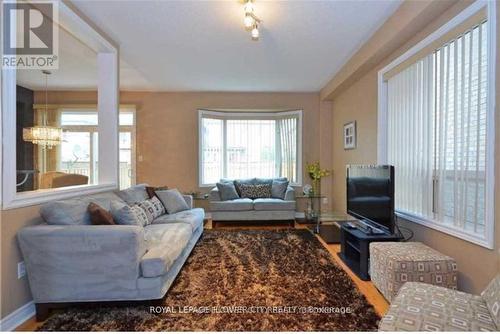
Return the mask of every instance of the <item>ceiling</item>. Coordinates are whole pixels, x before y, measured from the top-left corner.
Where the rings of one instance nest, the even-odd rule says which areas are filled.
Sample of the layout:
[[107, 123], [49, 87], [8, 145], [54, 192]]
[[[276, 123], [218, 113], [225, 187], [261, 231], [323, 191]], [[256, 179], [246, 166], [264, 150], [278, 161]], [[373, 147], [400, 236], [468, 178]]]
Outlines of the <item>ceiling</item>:
[[[358, 49], [396, 9], [402, 0], [301, 1], [270, 1], [256, 0], [256, 14], [264, 21], [260, 28], [260, 41], [252, 41], [248, 32], [243, 27], [243, 4], [239, 1], [101, 1], [73, 0], [75, 6], [120, 45], [120, 89], [127, 90], [181, 91], [241, 91], [304, 92], [319, 91]], [[49, 84], [52, 88], [63, 87], [70, 89], [95, 87], [96, 68], [80, 70], [81, 65], [92, 66], [85, 52], [79, 52], [74, 44], [64, 51], [66, 43], [61, 42], [60, 61], [67, 60], [59, 78], [54, 75]]]

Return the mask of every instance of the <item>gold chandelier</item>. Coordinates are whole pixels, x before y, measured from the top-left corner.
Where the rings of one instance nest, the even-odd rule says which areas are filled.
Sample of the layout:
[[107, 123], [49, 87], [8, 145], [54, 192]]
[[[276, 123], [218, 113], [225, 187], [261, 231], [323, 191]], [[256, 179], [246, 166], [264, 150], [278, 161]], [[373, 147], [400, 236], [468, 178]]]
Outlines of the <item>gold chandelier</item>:
[[45, 76], [46, 81], [45, 84], [45, 108], [44, 113], [42, 116], [42, 124], [44, 125], [25, 128], [23, 128], [23, 140], [34, 144], [39, 145], [45, 150], [46, 148], [50, 149], [62, 142], [62, 128], [50, 126], [46, 126], [46, 121], [48, 110], [48, 76], [52, 72], [44, 70], [42, 72]]

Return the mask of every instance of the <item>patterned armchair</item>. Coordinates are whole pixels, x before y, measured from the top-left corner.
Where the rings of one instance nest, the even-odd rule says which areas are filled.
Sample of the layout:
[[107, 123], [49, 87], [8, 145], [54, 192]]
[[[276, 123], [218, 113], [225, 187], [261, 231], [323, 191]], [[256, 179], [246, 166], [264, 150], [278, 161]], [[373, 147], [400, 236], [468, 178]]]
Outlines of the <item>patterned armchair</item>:
[[396, 297], [391, 304], [387, 313], [379, 323], [379, 331], [500, 331], [500, 275], [498, 275], [479, 296], [425, 283], [409, 282], [403, 285]]

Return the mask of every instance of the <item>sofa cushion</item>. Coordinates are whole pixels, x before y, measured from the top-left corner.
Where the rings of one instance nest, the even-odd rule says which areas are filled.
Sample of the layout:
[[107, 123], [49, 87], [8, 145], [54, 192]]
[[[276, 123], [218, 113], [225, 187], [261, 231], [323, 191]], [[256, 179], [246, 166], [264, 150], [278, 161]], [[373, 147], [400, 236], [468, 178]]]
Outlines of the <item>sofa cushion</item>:
[[[241, 192], [241, 186], [244, 185], [254, 185], [255, 183], [255, 178], [251, 178], [249, 179], [242, 179], [234, 180], [234, 183], [237, 191], [240, 197], [242, 197]], [[224, 179], [220, 181], [223, 182], [224, 182], [229, 179]]]
[[205, 215], [204, 211], [201, 207], [192, 209], [173, 214], [167, 214], [159, 217], [153, 221], [153, 224], [185, 224], [190, 226], [193, 232], [199, 229], [203, 224], [204, 219]]
[[271, 193], [271, 197], [273, 198], [284, 199], [285, 197], [286, 191], [288, 187], [289, 182], [286, 180], [285, 181], [279, 180], [273, 180], [272, 184]]
[[189, 207], [186, 201], [183, 197], [181, 193], [176, 189], [167, 190], [157, 191], [156, 194], [166, 209], [167, 213], [171, 214], [187, 210], [189, 210]]
[[106, 210], [97, 204], [92, 202], [88, 205], [88, 210], [89, 212], [92, 225], [115, 225], [115, 223], [111, 214], [108, 210]]
[[239, 196], [236, 190], [234, 183], [226, 182], [221, 182], [216, 184], [218, 190], [220, 195], [221, 200], [225, 201], [230, 200], [238, 199], [240, 197]]
[[146, 184], [139, 184], [123, 190], [119, 191], [115, 193], [128, 204], [133, 204], [139, 202], [141, 202], [149, 198], [148, 194], [146, 190]]
[[87, 209], [88, 205], [93, 202], [104, 208], [106, 210], [110, 210], [112, 201], [119, 201], [125, 203], [117, 196], [111, 192], [107, 192], [98, 194], [73, 198], [71, 199], [49, 202], [41, 206], [40, 210], [40, 214], [47, 224], [54, 225], [86, 225], [91, 224], [90, 215]]
[[259, 211], [280, 211], [295, 210], [295, 201], [285, 201], [280, 199], [270, 198], [258, 198], [253, 201], [254, 205], [254, 210]]
[[261, 198], [270, 198], [271, 196], [271, 191], [272, 185], [270, 184], [263, 184], [249, 185], [244, 184], [240, 185], [240, 196], [243, 198], [248, 198], [252, 199]]
[[147, 193], [150, 199], [151, 198], [152, 198], [157, 195], [154, 193], [157, 191], [164, 190], [168, 190], [168, 186], [162, 186], [156, 187], [150, 186], [146, 186], [145, 188]]
[[130, 225], [145, 226], [151, 223], [152, 221], [151, 217], [149, 216], [143, 208], [138, 205], [132, 205], [130, 206], [124, 203], [118, 202], [113, 202], [111, 205], [111, 214], [116, 223], [120, 225]]
[[154, 196], [150, 199], [148, 199], [144, 201], [137, 203], [146, 213], [148, 216], [148, 220], [151, 222], [158, 217], [162, 215], [166, 212], [165, 208], [157, 196]]
[[481, 296], [485, 301], [493, 319], [495, 322], [497, 327], [500, 331], [500, 273], [492, 280], [486, 288], [481, 294]]
[[140, 264], [143, 277], [156, 277], [161, 276], [168, 272], [176, 260], [182, 252], [188, 243], [193, 233], [191, 229], [188, 225], [180, 224], [162, 225], [158, 224], [145, 227], [145, 237], [148, 250], [141, 260]]
[[215, 201], [210, 203], [210, 207], [212, 211], [248, 211], [253, 210], [253, 202], [251, 199], [247, 198], [240, 198], [242, 199], [238, 199], [227, 201]]

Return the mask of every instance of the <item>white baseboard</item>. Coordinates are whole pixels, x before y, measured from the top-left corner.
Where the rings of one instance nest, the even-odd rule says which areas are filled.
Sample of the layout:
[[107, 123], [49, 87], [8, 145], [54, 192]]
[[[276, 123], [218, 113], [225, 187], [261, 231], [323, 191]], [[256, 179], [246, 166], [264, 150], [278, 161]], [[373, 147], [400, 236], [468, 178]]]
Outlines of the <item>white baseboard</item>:
[[12, 331], [35, 315], [35, 306], [33, 301], [31, 301], [26, 304], [22, 306], [2, 319], [0, 321], [0, 331]]

